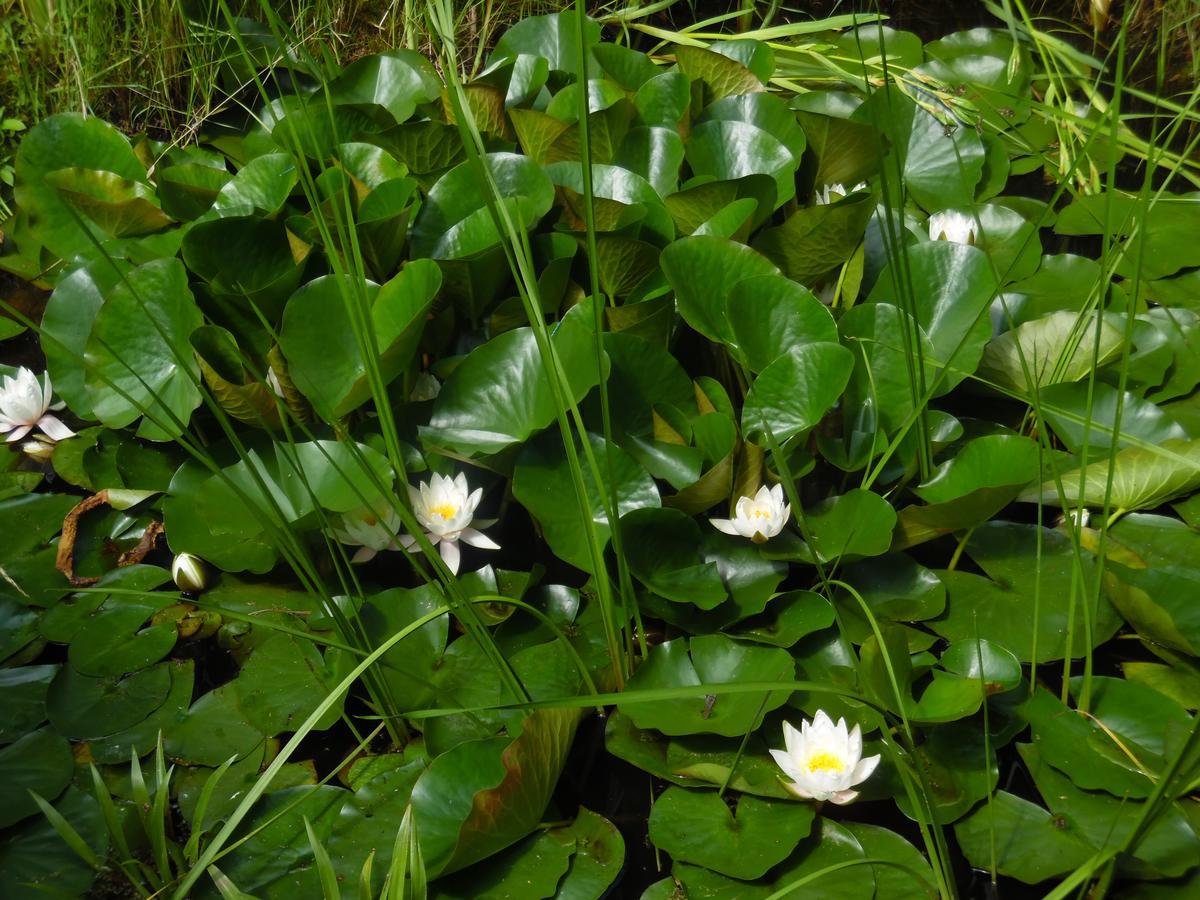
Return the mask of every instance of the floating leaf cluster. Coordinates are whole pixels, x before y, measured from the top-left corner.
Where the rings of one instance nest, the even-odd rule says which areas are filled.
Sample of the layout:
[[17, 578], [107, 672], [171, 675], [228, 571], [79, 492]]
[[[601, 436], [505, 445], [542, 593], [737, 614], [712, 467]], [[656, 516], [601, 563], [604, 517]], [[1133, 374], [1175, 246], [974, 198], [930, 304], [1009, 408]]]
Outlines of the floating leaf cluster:
[[[802, 43], [694, 39], [641, 52], [567, 13], [526, 19], [504, 34], [477, 78], [445, 81], [428, 58], [398, 49], [328, 72], [297, 60], [185, 144], [127, 138], [98, 118], [61, 114], [30, 128], [15, 159], [15, 205], [0, 265], [48, 292], [23, 338], [45, 367], [0, 366], [0, 423], [11, 444], [0, 463], [0, 896], [84, 895], [97, 879], [126, 879], [146, 896], [324, 897], [423, 887], [434, 897], [601, 898], [617, 883], [646, 897], [966, 897], [972, 877], [1041, 885], [1097, 877], [1125, 897], [1190, 897], [1200, 892], [1200, 662], [1200, 197], [1159, 186], [1095, 189], [1061, 168], [1060, 142], [1028, 41], [1005, 29], [976, 29], [927, 43], [879, 24], [809, 30]], [[1119, 146], [1096, 139], [1070, 165], [1108, 172]], [[647, 837], [662, 868], [637, 882]], [[34, 427], [51, 439], [19, 452]]]

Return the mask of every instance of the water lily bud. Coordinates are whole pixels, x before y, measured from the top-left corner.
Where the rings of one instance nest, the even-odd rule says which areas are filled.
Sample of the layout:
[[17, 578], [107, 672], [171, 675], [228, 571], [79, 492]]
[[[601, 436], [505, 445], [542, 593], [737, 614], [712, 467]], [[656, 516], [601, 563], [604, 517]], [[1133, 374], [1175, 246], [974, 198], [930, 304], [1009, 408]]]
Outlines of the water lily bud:
[[38, 438], [34, 438], [23, 443], [21, 447], [23, 454], [40, 463], [44, 463], [49, 462], [53, 455], [55, 443]]
[[180, 553], [174, 558], [171, 568], [172, 578], [179, 589], [187, 593], [198, 593], [204, 590], [208, 584], [208, 573], [206, 565], [200, 558], [188, 553]]
[[977, 238], [975, 227], [975, 221], [973, 216], [954, 210], [946, 210], [933, 213], [928, 220], [929, 238], [934, 241], [941, 240], [969, 245], [975, 245]]

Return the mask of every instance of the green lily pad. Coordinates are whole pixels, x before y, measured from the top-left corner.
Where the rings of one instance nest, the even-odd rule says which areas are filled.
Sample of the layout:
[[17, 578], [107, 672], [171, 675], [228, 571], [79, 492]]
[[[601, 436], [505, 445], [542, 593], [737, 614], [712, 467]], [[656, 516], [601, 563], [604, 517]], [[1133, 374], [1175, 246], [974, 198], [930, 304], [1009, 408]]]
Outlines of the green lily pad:
[[1041, 413], [1068, 450], [1073, 453], [1081, 453], [1085, 435], [1089, 449], [1102, 451], [1130, 446], [1136, 443], [1158, 444], [1171, 440], [1187, 439], [1190, 435], [1160, 407], [1128, 391], [1122, 393], [1110, 385], [1098, 382], [1091, 386], [1092, 398], [1088, 400], [1089, 385], [1085, 384], [1058, 384], [1043, 389], [1039, 396]]
[[69, 784], [74, 770], [74, 759], [69, 742], [49, 727], [30, 732], [14, 743], [0, 751], [0, 800], [4, 801], [0, 816], [0, 827], [7, 827], [27, 817], [38, 813], [38, 806], [28, 792], [32, 791], [51, 802]]
[[728, 96], [764, 91], [763, 82], [748, 68], [735, 60], [703, 47], [678, 45], [673, 48], [680, 70], [691, 80], [704, 82], [709, 97], [715, 101]]
[[379, 106], [386, 110], [397, 124], [403, 122], [412, 115], [418, 105], [435, 100], [441, 95], [442, 83], [427, 58], [412, 50], [396, 49], [358, 59], [346, 67], [327, 87], [334, 103], [359, 106]]
[[412, 801], [425, 867], [431, 877], [450, 873], [486, 857], [524, 837], [540, 821], [565, 761], [579, 716], [576, 710], [539, 710], [527, 716], [509, 736], [461, 743], [436, 759], [420, 777], [413, 790]]
[[862, 193], [838, 202], [797, 209], [778, 227], [763, 229], [753, 243], [754, 248], [776, 264], [787, 277], [803, 284], [813, 284], [848, 260], [863, 240], [867, 224], [876, 209], [875, 198]]
[[47, 696], [47, 705], [50, 721], [59, 732], [74, 739], [100, 738], [122, 731], [140, 721], [161, 705], [168, 695], [172, 683], [168, 664], [161, 663], [120, 678], [96, 678], [78, 674], [68, 666], [63, 667], [52, 682]]
[[931, 900], [939, 895], [933, 873], [925, 856], [906, 840], [895, 832], [881, 826], [856, 822], [845, 822], [844, 826], [861, 846], [867, 858], [887, 861], [898, 865], [872, 865], [877, 897], [927, 897]]
[[552, 830], [558, 840], [574, 840], [574, 848], [567, 874], [559, 884], [557, 896], [574, 900], [601, 900], [620, 874], [625, 861], [625, 844], [620, 831], [607, 819], [581, 806], [574, 822], [565, 828]]
[[[969, 640], [981, 635], [1013, 652], [1023, 662], [1057, 660], [1067, 653], [1067, 624], [1071, 614], [1073, 591], [1077, 627], [1070, 653], [1077, 657], [1087, 652], [1082, 633], [1083, 602], [1093, 602], [1094, 595], [1085, 588], [1095, 568], [1093, 559], [1083, 559], [1083, 580], [1076, 583], [1072, 572], [1075, 562], [1071, 541], [1057, 530], [1041, 529], [1039, 542], [1038, 527], [996, 521], [980, 525], [967, 543], [967, 552], [991, 577], [987, 578], [961, 571], [938, 571], [938, 577], [946, 586], [949, 598], [946, 613], [928, 623], [935, 632], [950, 640]], [[1102, 594], [1092, 611], [1093, 645], [1097, 646], [1113, 635], [1120, 622], [1107, 598]]]
[[704, 734], [668, 737], [655, 730], [638, 728], [626, 714], [615, 712], [610, 715], [605, 734], [605, 746], [608, 752], [657, 777], [683, 787], [726, 787], [746, 794], [777, 799], [793, 799], [781, 782], [780, 771], [759, 734], [751, 734], [743, 748], [741, 739]]
[[574, 843], [570, 838], [547, 831], [533, 833], [513, 846], [448, 877], [439, 879], [433, 897], [437, 900], [466, 900], [481, 896], [503, 900], [537, 900], [558, 896], [558, 885], [568, 871]]
[[250, 160], [221, 188], [213, 207], [222, 216], [237, 216], [257, 214], [271, 216], [282, 208], [298, 181], [298, 175], [295, 157], [289, 153], [267, 153]]
[[[558, 557], [585, 571], [593, 571], [594, 567], [580, 514], [578, 501], [559, 435], [547, 434], [544, 438], [527, 445], [518, 460], [513, 477], [513, 494], [540, 524], [544, 538]], [[621, 516], [635, 509], [658, 506], [660, 502], [658, 491], [652, 478], [636, 461], [617, 446], [606, 447], [603, 437], [588, 436], [610, 502], [615, 503]], [[584, 483], [592, 525], [603, 550], [608, 541], [611, 529], [606, 510], [600, 499], [593, 472], [581, 455]]]
[[381, 288], [368, 282], [359, 296], [352, 283], [333, 275], [313, 279], [294, 294], [286, 306], [279, 342], [288, 362], [288, 375], [326, 420], [338, 419], [362, 404], [371, 394], [364, 361], [347, 304], [358, 303], [368, 309], [377, 352], [376, 361], [384, 387], [393, 380], [411, 363], [431, 305], [441, 283], [441, 274], [435, 263], [425, 260], [413, 260]]
[[813, 805], [757, 798], [746, 793], [738, 799], [735, 812], [716, 792], [671, 787], [659, 796], [650, 812], [649, 833], [652, 842], [678, 862], [702, 865], [728, 876], [747, 880], [762, 877], [770, 868], [786, 859], [811, 830], [815, 817]]
[[[1145, 685], [1115, 677], [1097, 676], [1092, 679], [1090, 711], [1096, 720], [1129, 744], [1162, 758], [1168, 758], [1180, 739], [1190, 728], [1191, 718], [1176, 701]], [[1082, 678], [1076, 677], [1071, 680], [1071, 693], [1078, 695], [1082, 686]]]
[[[855, 587], [876, 619], [897, 622], [919, 621], [934, 617], [944, 610], [946, 601], [946, 588], [933, 571], [917, 563], [904, 553], [895, 553], [853, 563], [844, 570], [843, 579]], [[865, 620], [857, 602], [851, 601], [841, 606], [843, 616]]]
[[93, 255], [95, 251], [94, 238], [103, 241], [106, 236], [100, 227], [81, 220], [54, 186], [44, 177], [51, 172], [76, 166], [96, 170], [132, 181], [145, 181], [145, 167], [135, 154], [127, 138], [100, 118], [76, 113], [61, 113], [49, 117], [30, 129], [23, 138], [16, 154], [14, 195], [17, 205], [34, 219], [31, 229], [36, 239], [58, 258], [69, 259], [79, 254]]
[[658, 193], [664, 197], [674, 192], [678, 186], [680, 169], [685, 159], [685, 144], [675, 129], [657, 125], [633, 127], [625, 136], [615, 160], [617, 164], [629, 169], [644, 178]]
[[945, 393], [975, 371], [979, 364], [991, 333], [991, 326], [987, 311], [996, 293], [995, 277], [987, 257], [976, 248], [947, 241], [931, 241], [906, 248], [905, 274], [894, 272], [892, 264], [881, 273], [870, 295], [872, 301], [883, 301], [906, 309], [901, 285], [910, 285], [917, 322], [932, 343], [934, 360], [939, 365], [941, 381], [937, 394]]
[[59, 669], [59, 665], [36, 665], [11, 668], [0, 670], [0, 744], [9, 744], [34, 730], [46, 720], [47, 715], [45, 702], [49, 684]]
[[837, 328], [830, 313], [810, 291], [794, 281], [778, 276], [753, 276], [736, 283], [727, 298], [727, 314], [737, 350], [752, 371], [760, 372], [800, 343], [837, 342]]
[[138, 433], [155, 441], [178, 437], [201, 398], [196, 383], [200, 375], [189, 340], [191, 332], [202, 324], [202, 317], [187, 286], [187, 273], [178, 259], [152, 261], [131, 271], [106, 296], [97, 313], [84, 351], [87, 364], [83, 372], [93, 414], [110, 428], [123, 428], [146, 414]]
[[785, 592], [772, 598], [764, 612], [739, 621], [730, 631], [731, 635], [740, 639], [787, 648], [792, 646], [804, 636], [820, 631], [832, 625], [835, 617], [831, 604], [815, 592], [798, 590]]
[[[442, 667], [448, 636], [448, 616], [440, 616], [417, 630], [397, 644], [382, 657], [376, 669], [393, 697], [404, 708], [420, 709], [432, 703], [438, 693], [433, 674]], [[417, 589], [394, 588], [368, 597], [358, 614], [368, 637], [376, 646], [412, 622], [444, 605], [444, 599], [439, 591], [428, 586]], [[454, 697], [453, 702], [462, 703], [465, 698]]]
[[[581, 43], [579, 21], [573, 10], [546, 15], [526, 17], [505, 31], [496, 43], [491, 59], [512, 58], [525, 54], [543, 57], [548, 61], [551, 70], [575, 74], [579, 68], [579, 50]], [[589, 47], [598, 43], [600, 34], [599, 25], [587, 18], [583, 31], [583, 45]]]
[[109, 236], [118, 238], [139, 236], [161, 230], [173, 222], [171, 218], [164, 213], [155, 201], [154, 192], [142, 183], [120, 176], [115, 173], [77, 167], [69, 167], [45, 173], [45, 181], [56, 189], [61, 197], [77, 210], [96, 224]]
[[[1068, 827], [1096, 849], [1118, 847], [1124, 843], [1140, 817], [1144, 801], [1115, 797], [1107, 793], [1082, 790], [1048, 764], [1036, 745], [1018, 743], [1017, 748], [1050, 811], [1067, 822]], [[1200, 851], [1200, 840], [1177, 805], [1169, 804], [1149, 824], [1130, 860], [1121, 866], [1126, 872], [1143, 877], [1175, 877], [1192, 868], [1192, 861]]]
[[[887, 87], [872, 92], [870, 97], [853, 115], [853, 120], [873, 125], [887, 136], [899, 157], [904, 183], [913, 198], [924, 208], [930, 211], [970, 205], [974, 201], [976, 187], [982, 175], [985, 153], [981, 138], [972, 127], [952, 119], [946, 124], [901, 92], [898, 87]], [[875, 26], [867, 26], [864, 30], [871, 31]]]
[[1085, 468], [1063, 473], [1061, 477], [1063, 493], [1059, 494], [1056, 483], [1051, 480], [1022, 492], [1020, 499], [1027, 502], [1042, 502], [1057, 506], [1104, 506], [1106, 499], [1117, 509], [1124, 511], [1154, 508], [1172, 499], [1192, 492], [1200, 486], [1200, 440], [1167, 440], [1153, 446], [1131, 446], [1119, 451], [1112, 463], [1111, 492], [1108, 488], [1110, 460], [1104, 459], [1093, 461]]
[[95, 762], [101, 764], [122, 764], [129, 760], [131, 753], [142, 756], [157, 747], [160, 737], [167, 742], [183, 721], [192, 699], [195, 679], [194, 661], [173, 659], [166, 662], [171, 677], [170, 688], [166, 699], [145, 718], [126, 729], [100, 738], [93, 738], [88, 743], [88, 751]]
[[[487, 250], [499, 244], [501, 239], [488, 208], [480, 205], [479, 198], [488, 191], [479, 181], [472, 162], [459, 165], [442, 177], [430, 190], [414, 222], [410, 239], [412, 256], [439, 259], [459, 259]], [[486, 156], [486, 164], [499, 195], [504, 198], [508, 215], [518, 229], [530, 229], [552, 206], [554, 195], [553, 186], [543, 170], [530, 159], [515, 154], [493, 153]]]
[[[251, 726], [268, 735], [294, 730], [323, 701], [335, 682], [320, 653], [313, 643], [288, 634], [275, 634], [256, 646], [234, 682], [238, 706]], [[315, 726], [318, 730], [329, 727], [340, 715], [340, 704], [335, 704]]]
[[210, 209], [224, 186], [231, 180], [232, 176], [222, 163], [219, 167], [205, 163], [183, 162], [158, 169], [155, 174], [159, 197], [164, 212], [175, 219], [189, 221], [198, 218]]
[[950, 644], [941, 655], [940, 665], [949, 672], [981, 682], [985, 693], [989, 695], [1014, 689], [1021, 683], [1022, 673], [1021, 665], [1016, 656], [1004, 648], [983, 639], [959, 641]]
[[[705, 695], [704, 685], [725, 683], [791, 681], [794, 677], [794, 664], [788, 652], [777, 648], [746, 646], [721, 635], [712, 634], [686, 639], [680, 638], [658, 645], [630, 680], [618, 708], [640, 727], [657, 729], [668, 735], [710, 733], [727, 736], [742, 735], [760, 725], [765, 713], [782, 705], [787, 700], [788, 690]], [[638, 691], [696, 686], [696, 698], [639, 703], [636, 699]]]
[[891, 505], [879, 495], [870, 491], [856, 488], [844, 494], [827, 499], [804, 512], [803, 523], [809, 542], [799, 555], [802, 561], [827, 563], [839, 559], [881, 555], [887, 552], [892, 540], [892, 531], [895, 526], [896, 514]]
[[368, 855], [374, 851], [376, 872], [386, 872], [391, 859], [396, 831], [400, 829], [412, 789], [429, 762], [419, 742], [407, 746], [403, 753], [394, 753], [358, 761], [351, 773], [351, 785], [353, 792], [345, 797], [335, 828], [326, 846], [340, 873], [347, 879], [355, 878]]
[[[980, 726], [966, 721], [943, 725], [930, 731], [924, 743], [917, 749], [913, 761], [928, 787], [927, 798], [933, 821], [940, 824], [948, 824], [961, 818], [995, 788], [999, 777], [994, 744], [985, 751], [984, 735]], [[902, 790], [896, 794], [896, 802], [905, 815], [919, 821], [926, 818], [926, 814], [913, 808], [907, 794]]]
[[[49, 820], [39, 815], [6, 834], [5, 840], [0, 846], [0, 896], [19, 898], [48, 894], [66, 897], [81, 897], [87, 894], [98, 874], [63, 840]], [[109, 834], [99, 805], [92, 794], [71, 786], [54, 807], [75, 828], [98, 858], [105, 859], [108, 852]]]
[[914, 397], [920, 395], [919, 386], [912, 383], [912, 377], [921, 375], [915, 365], [916, 353], [907, 353], [902, 336], [910, 330], [917, 344], [914, 348], [926, 362], [925, 383], [930, 384], [936, 375], [936, 369], [930, 362], [935, 358], [933, 344], [920, 326], [915, 325], [908, 313], [889, 303], [878, 302], [855, 306], [844, 313], [838, 323], [843, 343], [855, 356], [855, 368], [847, 388], [844, 404], [848, 410], [870, 405], [877, 412], [879, 424], [885, 432], [892, 433], [906, 423], [915, 407]]
[[[118, 676], [144, 668], [163, 658], [174, 647], [179, 633], [173, 624], [147, 625], [148, 620], [157, 612], [174, 601], [165, 593], [161, 598], [123, 596], [116, 602], [111, 598], [101, 607], [81, 622], [72, 635], [68, 658], [72, 667], [80, 674], [99, 677]], [[120, 583], [124, 589], [148, 591], [170, 580], [167, 570], [144, 565], [141, 578], [123, 578]]]
[[[324, 843], [329, 841], [348, 792], [332, 785], [302, 785], [273, 792], [264, 797], [243, 821], [235, 838], [244, 838], [228, 856], [222, 858], [220, 869], [239, 889], [271, 897], [305, 896], [321, 892], [313, 861], [313, 851], [306, 832], [306, 821], [310, 824], [317, 839]], [[209, 888], [204, 894], [211, 898], [218, 896]]]
[[794, 197], [794, 177], [805, 147], [804, 136], [795, 119], [782, 100], [764, 93], [744, 93], [715, 100], [694, 122], [685, 145], [686, 160], [697, 176], [710, 176], [718, 180], [732, 180], [753, 175], [767, 175], [774, 179], [776, 186], [776, 207]]
[[799, 345], [761, 371], [747, 395], [742, 414], [742, 431], [749, 439], [763, 440], [769, 429], [773, 440], [781, 443], [814, 427], [838, 400], [849, 381], [854, 365], [852, 354], [839, 344], [824, 342]]
[[1130, 758], [1127, 745], [1123, 745], [1093, 719], [1070, 710], [1043, 688], [1022, 703], [1021, 711], [1030, 724], [1033, 746], [1054, 760], [1055, 766], [1068, 773], [1074, 783], [1087, 790], [1103, 790], [1120, 797], [1145, 798], [1154, 789], [1151, 773], [1141, 769], [1134, 758]]
[[622, 540], [632, 573], [650, 589], [672, 602], [692, 604], [702, 609], [711, 609], [726, 600], [728, 595], [715, 563], [704, 561], [699, 552], [702, 536], [700, 526], [689, 516], [679, 510], [664, 508], [642, 508], [627, 513], [621, 518]]
[[1070, 872], [1088, 860], [1093, 852], [1085, 837], [1064, 817], [1054, 816], [1044, 808], [1005, 791], [998, 791], [987, 803], [955, 825], [955, 835], [967, 859], [978, 869], [994, 871], [1030, 885]]
[[979, 366], [979, 376], [996, 384], [1021, 392], [1030, 392], [1035, 388], [1080, 381], [1093, 371], [1111, 361], [1120, 354], [1123, 338], [1121, 332], [1106, 321], [1093, 318], [1080, 322], [1078, 315], [1072, 312], [1060, 311], [1022, 324], [989, 341]]
[[214, 767], [221, 765], [231, 757], [241, 758], [252, 754], [268, 736], [252, 725], [238, 704], [238, 691], [235, 683], [229, 683], [201, 695], [186, 711], [181, 720], [164, 738], [165, 751], [173, 758], [192, 764]]
[[[447, 379], [435, 401], [433, 413], [422, 433], [426, 442], [449, 447], [467, 455], [496, 453], [515, 443], [521, 443], [555, 420], [555, 401], [533, 333], [526, 327], [502, 333], [468, 355]], [[594, 353], [594, 339], [581, 313], [567, 316], [554, 332], [551, 338], [576, 402], [598, 382], [599, 374]]]
[[848, 829], [828, 818], [820, 817], [812, 835], [801, 843], [794, 856], [783, 864], [781, 870], [775, 877], [772, 887], [778, 891], [799, 880], [811, 878], [804, 886], [829, 900], [851, 900], [874, 895], [875, 887], [874, 867], [865, 865], [846, 867], [838, 865], [867, 858], [863, 848]]
[[778, 274], [778, 270], [765, 258], [744, 245], [714, 236], [696, 236], [679, 239], [665, 249], [661, 258], [661, 266], [675, 292], [680, 314], [695, 329], [712, 340], [733, 342], [734, 336], [726, 311], [728, 298], [738, 282], [754, 276]]

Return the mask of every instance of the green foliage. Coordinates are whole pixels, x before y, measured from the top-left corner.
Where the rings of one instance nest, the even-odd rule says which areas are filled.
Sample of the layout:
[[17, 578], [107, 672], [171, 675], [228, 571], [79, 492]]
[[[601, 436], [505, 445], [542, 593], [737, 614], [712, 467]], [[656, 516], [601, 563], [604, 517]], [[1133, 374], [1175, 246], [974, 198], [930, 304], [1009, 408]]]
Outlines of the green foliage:
[[[0, 407], [6, 432], [30, 426], [0, 462], [0, 894], [84, 894], [104, 878], [141, 897], [599, 897], [646, 888], [644, 897], [958, 897], [965, 865], [1065, 895], [1187, 888], [1196, 878], [1200, 614], [1196, 614], [1200, 343], [1191, 105], [1155, 106], [1153, 141], [1123, 124], [1120, 97], [1097, 94], [1096, 62], [1019, 16], [927, 43], [864, 17], [744, 27], [737, 38], [671, 34], [635, 5], [596, 21], [577, 11], [525, 17], [467, 67], [454, 36], [467, 26], [453, 3], [392, 5], [407, 44], [341, 64], [264, 7], [265, 25], [229, 18], [219, 67], [237, 101], [176, 142], [130, 138], [101, 118], [66, 111], [31, 123], [17, 152], [1, 267], [49, 291], [44, 310], [5, 297], [3, 377], [43, 356], [52, 387], [41, 409], [5, 381]], [[172, 591], [170, 551], [202, 557], [208, 581], [199, 592]], [[625, 845], [649, 839], [665, 880], [637, 885]], [[780, 768], [782, 758], [839, 783], [827, 792]], [[1033, 198], [1013, 194], [1041, 171], [1056, 185]], [[417, 52], [416, 22], [426, 25], [436, 60]], [[831, 742], [817, 711], [844, 722]]]

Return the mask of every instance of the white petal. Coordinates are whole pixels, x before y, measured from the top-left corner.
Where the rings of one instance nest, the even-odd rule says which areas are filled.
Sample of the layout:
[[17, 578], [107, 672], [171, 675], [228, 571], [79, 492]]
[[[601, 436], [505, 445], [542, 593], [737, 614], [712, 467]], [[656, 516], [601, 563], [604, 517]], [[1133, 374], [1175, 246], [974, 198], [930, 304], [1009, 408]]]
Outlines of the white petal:
[[75, 433], [71, 430], [56, 417], [52, 415], [47, 414], [42, 416], [38, 422], [38, 426], [47, 436], [56, 441], [60, 441], [75, 436]]
[[796, 796], [801, 799], [810, 800], [819, 799], [798, 783], [790, 782], [783, 782], [786, 789]]
[[6, 440], [7, 443], [11, 443], [21, 439], [32, 430], [33, 426], [31, 425], [21, 425], [9, 434]]
[[881, 758], [879, 754], [860, 760], [854, 769], [850, 781], [851, 785], [856, 785], [866, 780], [875, 770]]
[[408, 534], [402, 534], [398, 539], [401, 546], [407, 550], [411, 550], [417, 546], [417, 539], [415, 536]]
[[848, 745], [848, 741], [849, 737], [848, 732], [848, 728], [844, 717], [839, 717], [835, 727], [835, 732], [839, 741], [844, 746]]
[[460, 562], [460, 551], [455, 541], [442, 540], [439, 544], [440, 554], [452, 573], [457, 574]]
[[814, 716], [812, 722], [812, 729], [817, 732], [823, 735], [828, 732], [833, 730], [833, 722], [823, 710], [818, 710]]
[[753, 519], [747, 518], [734, 518], [733, 525], [740, 536], [752, 539], [759, 529], [759, 527]]
[[470, 545], [481, 549], [494, 550], [500, 550], [500, 546], [487, 536], [473, 528], [464, 528], [461, 532], [459, 536], [461, 540]]
[[483, 489], [481, 488], [474, 489], [460, 506], [468, 517], [468, 522], [473, 515], [482, 497]]
[[852, 790], [843, 790], [834, 792], [829, 795], [828, 800], [833, 803], [839, 805], [845, 805], [850, 803], [859, 796], [859, 792]]
[[735, 536], [739, 536], [739, 531], [735, 526], [733, 521], [729, 519], [710, 518], [710, 523], [721, 532]]
[[860, 725], [856, 724], [849, 734], [848, 741], [848, 755], [850, 759], [856, 762], [861, 759], [862, 751], [862, 738]]
[[799, 781], [803, 779], [803, 774], [801, 770], [794, 762], [787, 752], [772, 747], [769, 752], [781, 770], [792, 780]]
[[373, 559], [378, 552], [374, 549], [367, 546], [363, 546], [352, 557], [351, 562], [355, 564], [359, 564], [367, 562]]
[[794, 755], [797, 748], [801, 746], [801, 741], [804, 739], [802, 733], [798, 731], [789, 722], [785, 720], [782, 726], [783, 735], [786, 749], [789, 754]]
[[455, 487], [462, 496], [467, 496], [470, 492], [469, 486], [466, 478], [465, 473], [459, 472], [456, 476], [453, 481]]

